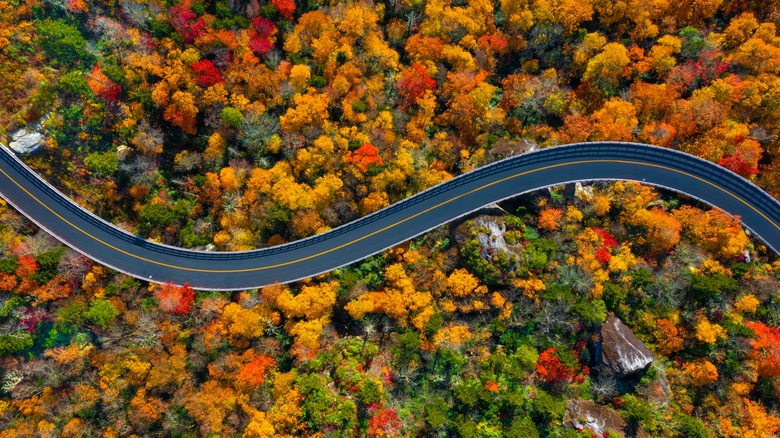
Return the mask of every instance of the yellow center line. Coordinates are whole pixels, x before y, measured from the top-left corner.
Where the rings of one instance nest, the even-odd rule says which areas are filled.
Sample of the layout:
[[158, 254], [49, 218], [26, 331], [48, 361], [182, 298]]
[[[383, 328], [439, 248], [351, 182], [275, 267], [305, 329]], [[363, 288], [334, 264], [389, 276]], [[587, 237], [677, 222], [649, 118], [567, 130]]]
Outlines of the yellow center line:
[[560, 167], [582, 164], [595, 163], [614, 163], [638, 165], [658, 168], [678, 173], [703, 182], [729, 195], [743, 203], [769, 222], [780, 231], [780, 226], [748, 202], [724, 188], [702, 178], [680, 170], [661, 165], [627, 160], [619, 160], [602, 159], [598, 160], [583, 160], [546, 166], [518, 173], [486, 184], [441, 202], [422, 211], [360, 237], [312, 255], [281, 263], [252, 268], [223, 270], [217, 269], [206, 269], [192, 268], [165, 263], [143, 257], [126, 251], [102, 240], [77, 226], [66, 219], [36, 197], [4, 171], [0, 169], [1, 173], [34, 200], [64, 222], [81, 233], [102, 244], [127, 256], [157, 265], [180, 270], [205, 273], [237, 273], [259, 271], [291, 265], [312, 259], [346, 247], [381, 233], [452, 202], [506, 181], [534, 173]]

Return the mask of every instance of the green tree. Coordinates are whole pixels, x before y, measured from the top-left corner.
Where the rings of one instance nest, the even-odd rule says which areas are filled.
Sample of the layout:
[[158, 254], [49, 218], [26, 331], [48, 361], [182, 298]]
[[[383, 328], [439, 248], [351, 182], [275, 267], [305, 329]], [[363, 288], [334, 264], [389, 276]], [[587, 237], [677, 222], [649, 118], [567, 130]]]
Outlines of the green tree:
[[565, 406], [562, 400], [551, 395], [540, 388], [536, 388], [535, 393], [535, 397], [532, 403], [534, 420], [538, 424], [548, 424], [560, 420], [563, 416], [565, 412]]
[[515, 420], [506, 432], [506, 438], [539, 438], [540, 436], [538, 429], [530, 417], [524, 417], [516, 421]]
[[449, 410], [449, 407], [446, 401], [440, 396], [434, 396], [429, 402], [425, 404], [424, 409], [425, 416], [424, 417], [426, 423], [433, 429], [438, 429], [446, 424]]
[[572, 307], [573, 312], [581, 318], [583, 323], [588, 324], [601, 324], [606, 320], [607, 314], [607, 310], [605, 302], [602, 299], [590, 300], [582, 298]]
[[224, 107], [221, 112], [221, 116], [223, 121], [227, 126], [235, 128], [240, 128], [243, 118], [242, 112], [233, 107]]
[[0, 273], [10, 274], [14, 273], [18, 266], [18, 257], [13, 256], [6, 258], [0, 259]]
[[84, 160], [84, 162], [88, 169], [102, 176], [106, 176], [106, 177], [114, 175], [118, 171], [119, 165], [119, 160], [116, 153], [110, 151], [108, 152], [94, 152], [88, 155]]
[[518, 378], [524, 374], [535, 369], [536, 363], [540, 357], [535, 347], [526, 344], [522, 344], [517, 349], [515, 353], [509, 356], [510, 370], [514, 370], [514, 373]]
[[695, 274], [690, 277], [689, 290], [694, 297], [701, 302], [711, 299], [719, 301], [722, 299], [722, 294], [735, 294], [739, 289], [739, 285], [738, 281], [724, 274], [703, 275]]
[[33, 274], [32, 278], [42, 284], [46, 283], [52, 279], [57, 273], [57, 268], [62, 255], [66, 251], [65, 247], [58, 247], [40, 254], [35, 257], [35, 261], [39, 264], [39, 269]]
[[77, 327], [83, 324], [86, 320], [86, 314], [88, 310], [87, 304], [81, 301], [75, 301], [60, 308], [57, 313], [55, 320], [57, 327], [63, 331], [70, 331], [73, 327]]
[[93, 94], [91, 88], [89, 88], [86, 78], [82, 72], [77, 70], [73, 70], [60, 77], [58, 83], [58, 87], [61, 92], [68, 93], [78, 96], [83, 97], [91, 96]]
[[676, 420], [676, 429], [679, 437], [694, 438], [707, 438], [711, 436], [701, 419], [684, 415], [680, 415]]
[[6, 334], [0, 335], [0, 356], [5, 356], [20, 352], [33, 346], [33, 340], [31, 334], [25, 331], [21, 331], [10, 335]]
[[91, 65], [94, 60], [93, 55], [88, 52], [86, 48], [87, 41], [77, 28], [60, 20], [53, 20], [48, 19], [38, 22], [36, 28], [40, 43], [47, 55], [57, 61], [63, 64], [73, 65], [79, 63], [86, 65]]
[[101, 299], [96, 299], [91, 302], [88, 310], [85, 315], [89, 321], [105, 329], [107, 326], [119, 313], [114, 307], [109, 300]]
[[658, 429], [659, 425], [651, 406], [647, 401], [632, 394], [627, 394], [621, 397], [623, 404], [621, 408], [621, 412], [626, 420], [630, 423], [640, 426], [652, 434], [652, 433]]
[[173, 209], [167, 206], [160, 204], [149, 204], [144, 206], [140, 213], [140, 221], [139, 232], [143, 235], [147, 235], [153, 230], [158, 230], [163, 229], [173, 224], [177, 221], [177, 216]]

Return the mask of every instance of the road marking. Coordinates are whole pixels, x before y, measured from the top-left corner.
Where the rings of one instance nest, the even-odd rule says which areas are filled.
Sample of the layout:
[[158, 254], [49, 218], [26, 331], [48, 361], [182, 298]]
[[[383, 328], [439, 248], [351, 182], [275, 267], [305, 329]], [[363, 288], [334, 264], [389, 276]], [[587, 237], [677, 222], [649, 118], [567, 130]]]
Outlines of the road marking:
[[459, 199], [503, 182], [530, 174], [560, 167], [582, 164], [599, 163], [617, 163], [660, 168], [690, 177], [705, 183], [735, 198], [753, 210], [779, 230], [780, 226], [752, 205], [740, 197], [721, 187], [707, 180], [680, 170], [661, 165], [627, 160], [619, 160], [602, 159], [598, 160], [582, 160], [546, 166], [522, 172], [491, 182], [449, 199], [373, 232], [350, 241], [309, 256], [281, 263], [253, 268], [236, 269], [228, 270], [192, 268], [164, 263], [127, 252], [96, 237], [67, 220], [31, 193], [2, 169], [0, 171], [5, 176], [29, 196], [61, 220], [83, 234], [108, 247], [133, 258], [160, 266], [186, 271], [205, 273], [238, 273], [259, 271], [277, 268], [298, 263], [322, 256], [374, 236]]

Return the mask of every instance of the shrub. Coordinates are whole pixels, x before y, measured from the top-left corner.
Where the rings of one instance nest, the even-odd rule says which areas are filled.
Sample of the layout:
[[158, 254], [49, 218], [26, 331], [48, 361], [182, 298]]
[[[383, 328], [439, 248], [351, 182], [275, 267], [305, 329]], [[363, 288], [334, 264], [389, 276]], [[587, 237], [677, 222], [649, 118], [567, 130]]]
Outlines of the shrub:
[[114, 307], [109, 300], [101, 299], [96, 299], [91, 302], [88, 310], [85, 315], [88, 320], [94, 324], [99, 326], [105, 329], [108, 325], [119, 313]]
[[117, 172], [119, 167], [119, 160], [115, 153], [110, 151], [101, 153], [95, 152], [88, 155], [84, 160], [86, 167], [90, 170], [102, 176], [111, 176]]
[[221, 114], [222, 121], [229, 127], [237, 128], [241, 126], [241, 123], [243, 119], [242, 113], [237, 109], [233, 107], [226, 107], [222, 109]]

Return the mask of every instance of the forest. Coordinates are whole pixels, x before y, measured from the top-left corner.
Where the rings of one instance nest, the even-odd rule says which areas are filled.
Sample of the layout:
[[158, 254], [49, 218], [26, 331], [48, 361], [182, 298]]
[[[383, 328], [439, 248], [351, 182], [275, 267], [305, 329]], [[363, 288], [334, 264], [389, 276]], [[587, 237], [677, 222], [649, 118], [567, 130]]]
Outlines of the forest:
[[[780, 437], [780, 260], [730, 215], [677, 194], [631, 182], [592, 182], [551, 188], [507, 201], [352, 265], [301, 282], [230, 293], [140, 281], [100, 265], [64, 246], [0, 200], [0, 437], [138, 437], [142, 436], [353, 437]], [[780, 197], [780, 2], [745, 0], [93, 0], [0, 0], [0, 141], [11, 146], [19, 130], [36, 130], [41, 140], [22, 160], [77, 203], [134, 234], [170, 245], [220, 252], [264, 248], [311, 236], [369, 214], [431, 186], [504, 157], [568, 143], [605, 140], [643, 142], [690, 153], [726, 167]], [[615, 331], [629, 341], [641, 364], [613, 358]]]

